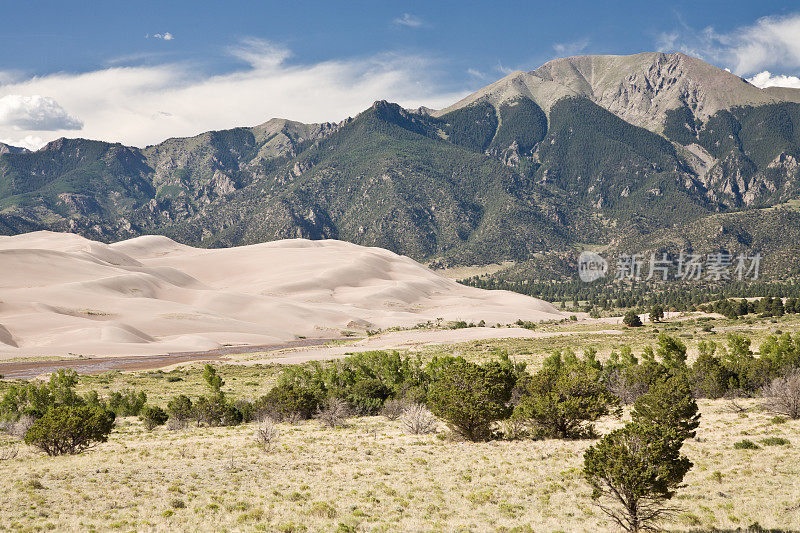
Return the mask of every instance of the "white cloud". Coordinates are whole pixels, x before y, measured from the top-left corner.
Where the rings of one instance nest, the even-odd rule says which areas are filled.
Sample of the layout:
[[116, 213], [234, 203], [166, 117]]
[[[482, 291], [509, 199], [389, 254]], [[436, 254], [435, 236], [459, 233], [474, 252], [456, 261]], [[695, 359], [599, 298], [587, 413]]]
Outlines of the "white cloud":
[[29, 150], [36, 150], [45, 144], [45, 141], [39, 136], [28, 135], [23, 138], [7, 139], [0, 138], [0, 143], [25, 148]]
[[81, 121], [70, 115], [52, 98], [39, 95], [26, 96], [18, 94], [10, 94], [0, 97], [0, 127], [11, 128], [18, 131], [29, 130], [43, 131], [78, 130], [83, 127]]
[[774, 87], [784, 87], [800, 89], [800, 77], [783, 75], [773, 75], [768, 71], [764, 71], [746, 80], [756, 86], [761, 88]]
[[424, 21], [418, 17], [408, 13], [404, 13], [401, 17], [395, 19], [394, 22], [395, 24], [413, 28], [418, 28], [424, 26]]
[[730, 66], [733, 72], [742, 76], [754, 74], [770, 68], [778, 68], [784, 70], [795, 70], [800, 68], [800, 13], [781, 16], [770, 16], [759, 19], [752, 25], [740, 27], [726, 33], [721, 33], [710, 27], [697, 31], [682, 23], [681, 28], [671, 32], [662, 33], [657, 39], [656, 44], [660, 50], [669, 51], [679, 50], [701, 58]]
[[289, 50], [261, 40], [248, 40], [228, 51], [243, 64], [238, 70], [218, 75], [205, 75], [202, 66], [195, 63], [178, 63], [133, 67], [113, 66], [99, 70], [78, 74], [60, 73], [0, 83], [0, 99], [12, 95], [48, 95], [81, 120], [84, 126], [78, 131], [41, 131], [0, 122], [0, 137], [18, 146], [26, 136], [40, 136], [43, 143], [64, 135], [85, 137], [141, 146], [157, 143], [169, 137], [194, 135], [206, 131], [260, 123], [276, 116], [306, 122], [338, 121], [362, 111], [378, 99], [387, 99], [412, 108], [421, 106], [444, 107], [464, 96], [464, 91], [444, 91], [437, 82], [435, 64], [427, 58], [383, 53], [372, 57], [304, 64], [289, 64]]
[[565, 57], [577, 55], [583, 51], [588, 47], [589, 43], [588, 39], [583, 39], [564, 43], [554, 43], [553, 46], [554, 51], [561, 57]]
[[174, 39], [174, 35], [169, 32], [164, 32], [166, 33], [157, 33], [152, 35], [146, 35], [145, 38], [149, 38], [151, 37], [157, 39], [168, 41], [170, 41]]
[[495, 68], [496, 71], [505, 76], [506, 76], [516, 71], [515, 69], [504, 66], [501, 61], [498, 60], [498, 62]]

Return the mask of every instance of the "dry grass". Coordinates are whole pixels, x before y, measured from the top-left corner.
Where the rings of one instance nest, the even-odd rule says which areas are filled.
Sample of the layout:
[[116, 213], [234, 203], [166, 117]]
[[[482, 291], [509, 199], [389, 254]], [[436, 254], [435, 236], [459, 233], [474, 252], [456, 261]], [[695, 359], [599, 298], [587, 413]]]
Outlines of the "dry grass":
[[[108, 443], [74, 457], [47, 457], [11, 437], [0, 433], [0, 530], [251, 531], [336, 531], [342, 523], [356, 531], [603, 531], [611, 526], [591, 503], [588, 486], [581, 480], [582, 453], [593, 441], [526, 440], [482, 443], [454, 442], [440, 434], [409, 435], [400, 418], [351, 418], [344, 427], [328, 428], [313, 420], [300, 425], [274, 424], [278, 438], [270, 441], [269, 454], [257, 439], [258, 423], [230, 428], [198, 428], [170, 431], [163, 427], [149, 433], [136, 419], [120, 419]], [[667, 528], [674, 530], [745, 528], [756, 521], [763, 527], [800, 530], [800, 420], [783, 421], [760, 409], [758, 400], [741, 400], [737, 411], [724, 400], [700, 402], [702, 417], [697, 440], [686, 443], [685, 452], [695, 464], [676, 500], [683, 510]], [[650, 327], [610, 339], [590, 333], [553, 339], [478, 341], [456, 345], [420, 348], [425, 355], [454, 352], [475, 360], [496, 357], [498, 348], [536, 368], [551, 349], [570, 346], [577, 351], [596, 345], [602, 357], [621, 344], [639, 345], [654, 342], [656, 334]], [[80, 390], [97, 389], [102, 394], [127, 387], [147, 391], [149, 402], [164, 405], [167, 398], [183, 393], [192, 396], [206, 392], [197, 367], [170, 372], [113, 373], [81, 378]], [[785, 317], [776, 322], [761, 319], [752, 324], [720, 320], [712, 321], [718, 334], [704, 332], [700, 321], [658, 326], [687, 343], [691, 351], [702, 338], [724, 342], [727, 328], [748, 333], [756, 349], [763, 337], [777, 329], [794, 332], [800, 329], [800, 318]], [[220, 368], [229, 397], [256, 398], [272, 387], [281, 367], [228, 365]], [[734, 444], [747, 438], [760, 446], [757, 450], [734, 450]], [[607, 419], [597, 426], [601, 434], [621, 424], [619, 420]]]
[[[0, 483], [0, 529], [114, 530], [271, 531], [333, 531], [342, 523], [359, 531], [484, 531], [488, 530], [597, 531], [610, 527], [590, 502], [588, 488], [580, 478], [581, 454], [591, 441], [527, 441], [476, 443], [451, 442], [438, 435], [407, 435], [401, 423], [380, 417], [354, 418], [346, 427], [330, 429], [313, 420], [298, 426], [279, 424], [280, 440], [267, 455], [255, 440], [258, 423], [232, 428], [192, 428], [174, 433], [161, 428], [149, 433], [135, 419], [122, 420], [108, 442], [80, 456], [50, 458], [22, 446], [17, 457], [3, 461]], [[697, 440], [687, 443], [685, 451], [695, 464], [676, 500], [683, 509], [671, 529], [746, 527], [755, 521], [765, 527], [800, 528], [800, 463], [796, 459], [800, 438], [800, 421], [773, 423], [769, 415], [756, 410], [757, 401], [744, 402], [748, 409], [744, 416], [730, 412], [723, 401], [701, 402], [703, 417]], [[745, 437], [760, 444], [760, 450], [735, 450], [732, 445]], [[791, 445], [761, 445], [768, 436], [787, 439]], [[609, 418], [598, 427], [604, 432], [621, 423]]]

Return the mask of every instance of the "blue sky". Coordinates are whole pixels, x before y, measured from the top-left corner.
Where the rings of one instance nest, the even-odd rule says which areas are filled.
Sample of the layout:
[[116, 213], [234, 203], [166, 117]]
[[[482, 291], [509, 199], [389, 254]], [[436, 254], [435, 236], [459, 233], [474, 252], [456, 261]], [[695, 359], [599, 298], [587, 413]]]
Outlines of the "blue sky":
[[624, 54], [656, 50], [681, 50], [745, 76], [791, 86], [800, 72], [800, 6], [787, 1], [663, 2], [658, 7], [646, 2], [449, 2], [240, 2], [52, 2], [0, 0], [0, 48], [0, 141], [35, 147], [60, 136], [83, 136], [140, 145], [160, 141], [169, 136], [194, 134], [208, 129], [260, 123], [274, 116], [310, 121], [339, 120], [368, 106], [375, 99], [386, 98], [407, 105], [442, 106], [517, 69], [532, 70], [551, 58], [579, 54]]

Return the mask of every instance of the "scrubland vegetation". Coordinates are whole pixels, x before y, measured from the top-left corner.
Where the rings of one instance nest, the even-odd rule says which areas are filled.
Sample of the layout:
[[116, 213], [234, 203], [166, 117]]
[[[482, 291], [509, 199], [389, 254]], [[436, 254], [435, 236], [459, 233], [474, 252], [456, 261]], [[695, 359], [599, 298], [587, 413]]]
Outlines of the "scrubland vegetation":
[[800, 527], [800, 466], [792, 457], [800, 439], [800, 379], [800, 335], [793, 317], [784, 317], [780, 331], [765, 317], [743, 333], [726, 320], [688, 321], [626, 329], [615, 339], [593, 337], [590, 328], [580, 337], [484, 341], [405, 352], [364, 352], [336, 361], [289, 366], [194, 366], [166, 372], [114, 373], [83, 378], [63, 370], [46, 381], [4, 382], [0, 411], [7, 431], [0, 439], [0, 461], [5, 471], [0, 522], [5, 529], [145, 530], [150, 529], [308, 531], [476, 530], [527, 531], [642, 529], [654, 525], [672, 530]]

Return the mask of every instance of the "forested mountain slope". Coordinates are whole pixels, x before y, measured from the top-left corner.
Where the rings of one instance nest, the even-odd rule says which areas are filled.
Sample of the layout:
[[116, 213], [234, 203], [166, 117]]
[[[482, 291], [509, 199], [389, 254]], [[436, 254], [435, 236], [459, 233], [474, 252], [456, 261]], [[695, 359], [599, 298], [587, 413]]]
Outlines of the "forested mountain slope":
[[[542, 254], [565, 258], [587, 244], [606, 249], [648, 252], [690, 242], [693, 248], [759, 251], [785, 261], [795, 244], [771, 232], [778, 218], [793, 225], [793, 208], [778, 212], [766, 208], [794, 201], [800, 192], [800, 90], [762, 90], [729, 73], [682, 54], [649, 53], [632, 56], [586, 56], [552, 61], [534, 71], [515, 73], [442, 111], [406, 110], [383, 100], [341, 124], [303, 124], [277, 118], [256, 127], [209, 132], [192, 138], [172, 139], [143, 149], [84, 139], [60, 139], [33, 153], [0, 144], [0, 233], [11, 234], [43, 229], [75, 232], [108, 242], [155, 232], [195, 246], [224, 247], [291, 237], [334, 238], [387, 249], [438, 265], [479, 264], [509, 260], [523, 262]], [[715, 226], [722, 219], [740, 238], [721, 237]]]

